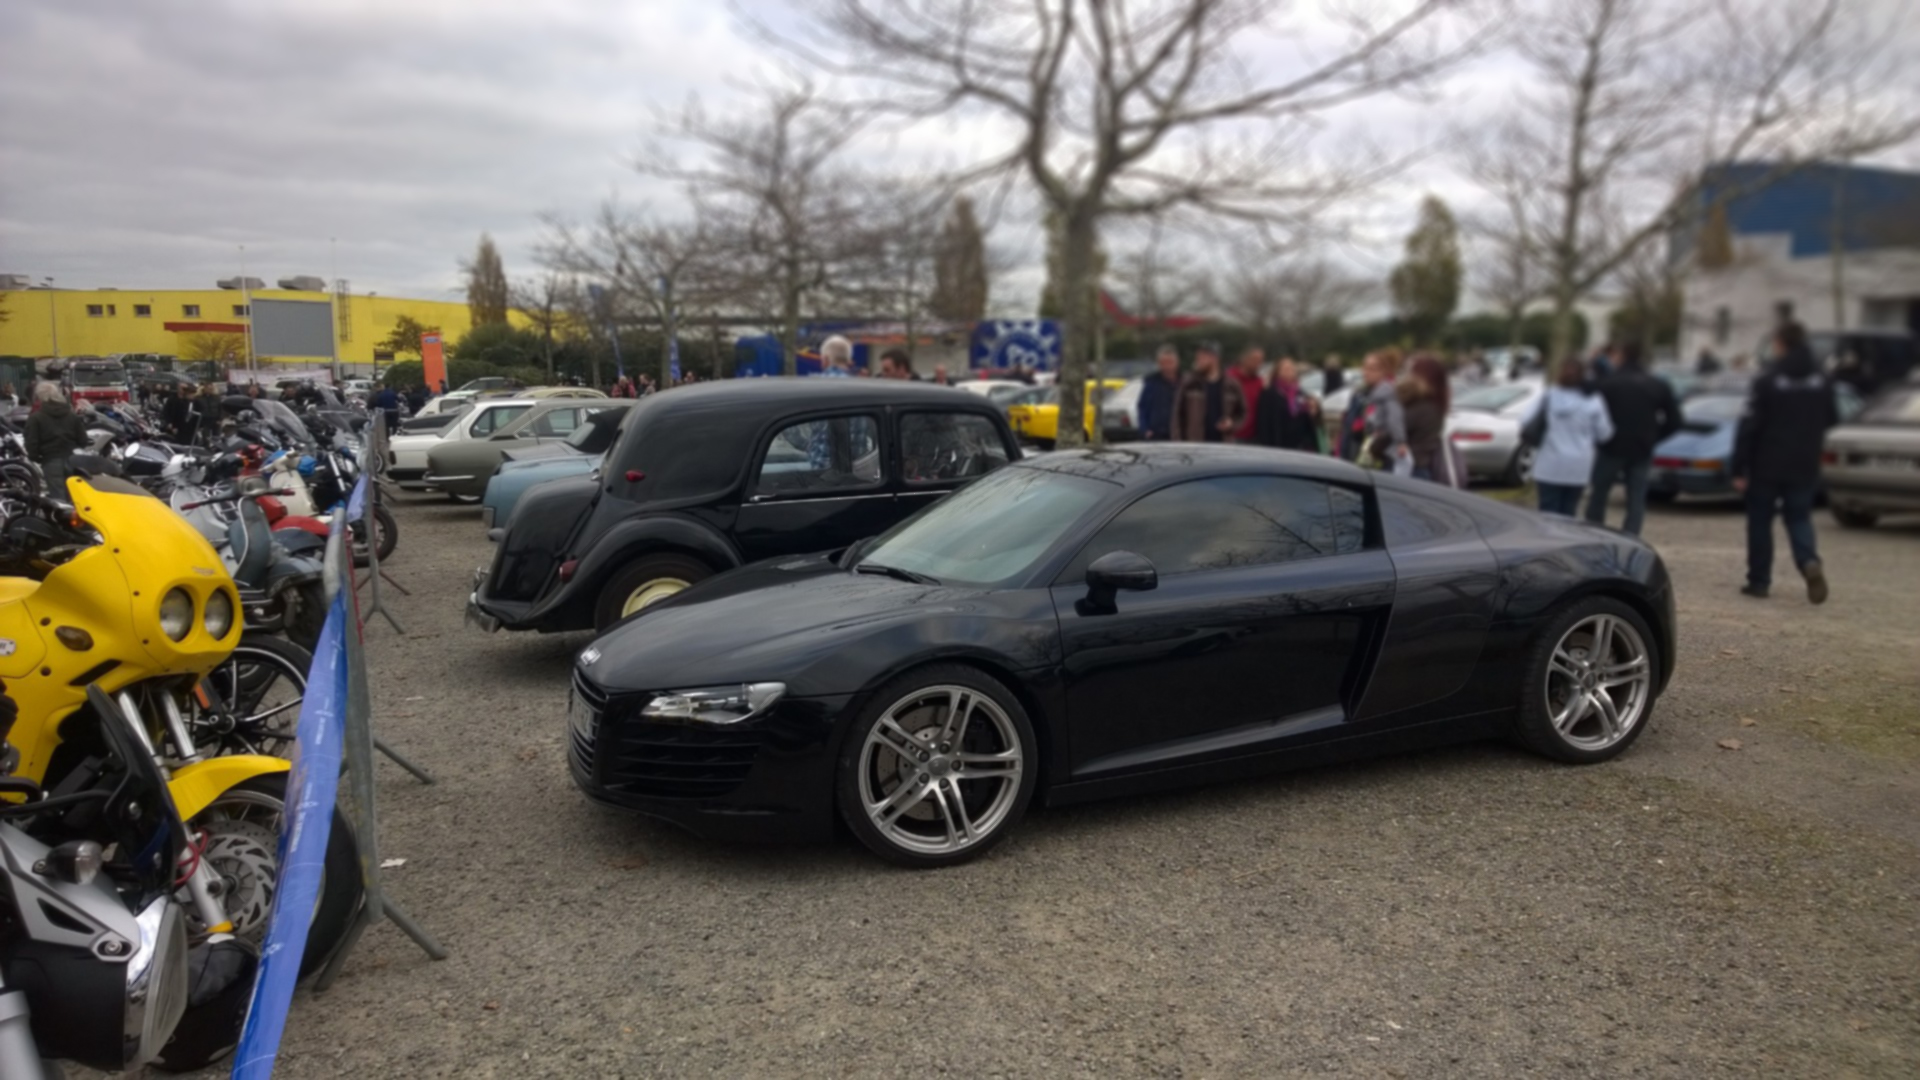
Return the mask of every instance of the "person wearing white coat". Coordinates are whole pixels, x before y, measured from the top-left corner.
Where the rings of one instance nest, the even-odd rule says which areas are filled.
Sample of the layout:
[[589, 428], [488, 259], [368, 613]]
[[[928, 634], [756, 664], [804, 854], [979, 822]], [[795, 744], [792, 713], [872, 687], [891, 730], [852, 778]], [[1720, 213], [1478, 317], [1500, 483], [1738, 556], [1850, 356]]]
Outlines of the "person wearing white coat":
[[1579, 359], [1567, 359], [1561, 363], [1556, 384], [1544, 395], [1538, 408], [1545, 411], [1546, 427], [1533, 470], [1541, 511], [1570, 515], [1577, 513], [1580, 498], [1590, 477], [1598, 447], [1612, 438], [1615, 432], [1603, 398], [1583, 390], [1585, 369]]

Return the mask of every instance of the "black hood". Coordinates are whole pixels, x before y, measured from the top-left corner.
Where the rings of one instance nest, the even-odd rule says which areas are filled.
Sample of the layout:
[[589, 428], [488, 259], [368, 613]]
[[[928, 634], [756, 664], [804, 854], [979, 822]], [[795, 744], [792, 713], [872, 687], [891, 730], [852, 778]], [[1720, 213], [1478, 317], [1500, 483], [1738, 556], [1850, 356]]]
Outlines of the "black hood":
[[39, 405], [39, 410], [51, 419], [60, 420], [74, 415], [74, 410], [68, 402], [59, 398], [51, 398]]
[[1817, 364], [1810, 349], [1803, 345], [1790, 348], [1778, 359], [1776, 369], [1778, 373], [1791, 378], [1804, 378], [1815, 373], [1817, 369]]
[[914, 584], [883, 576], [847, 572], [825, 555], [768, 560], [710, 579], [609, 629], [582, 656], [598, 655], [583, 671], [597, 684], [613, 693], [683, 689], [748, 681], [786, 681], [793, 696], [843, 693], [858, 689], [860, 678], [849, 673], [860, 666], [835, 662], [840, 654], [865, 650], [864, 641], [948, 610], [964, 613], [980, 599], [978, 590]]

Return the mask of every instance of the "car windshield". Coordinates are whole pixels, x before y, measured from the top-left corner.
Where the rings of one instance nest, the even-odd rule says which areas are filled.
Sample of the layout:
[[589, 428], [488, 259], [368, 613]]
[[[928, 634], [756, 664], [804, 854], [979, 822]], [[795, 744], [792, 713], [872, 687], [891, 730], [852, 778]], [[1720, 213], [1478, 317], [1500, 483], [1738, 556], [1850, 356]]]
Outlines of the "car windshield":
[[1016, 384], [1014, 385], [993, 387], [987, 391], [988, 398], [994, 405], [1004, 407], [1014, 399], [1027, 392], [1028, 388], [1023, 385]]
[[1031, 571], [1037, 561], [1076, 523], [1081, 515], [1113, 488], [1110, 483], [1041, 469], [1014, 467], [1002, 468], [891, 529], [861, 556], [860, 567], [899, 569], [947, 584], [978, 586], [1005, 585]]
[[1532, 393], [1533, 387], [1523, 384], [1503, 384], [1478, 387], [1465, 391], [1454, 398], [1453, 405], [1456, 409], [1481, 412], [1498, 412], [1525, 399]]
[[1903, 389], [1887, 392], [1868, 403], [1858, 416], [1858, 421], [1864, 423], [1898, 425], [1920, 425], [1920, 389]]
[[74, 367], [71, 371], [72, 382], [77, 386], [99, 387], [124, 385], [126, 378], [124, 368], [115, 367]]
[[1716, 395], [1693, 398], [1683, 403], [1682, 410], [1685, 420], [1690, 423], [1716, 424], [1738, 419], [1745, 406], [1745, 397]]

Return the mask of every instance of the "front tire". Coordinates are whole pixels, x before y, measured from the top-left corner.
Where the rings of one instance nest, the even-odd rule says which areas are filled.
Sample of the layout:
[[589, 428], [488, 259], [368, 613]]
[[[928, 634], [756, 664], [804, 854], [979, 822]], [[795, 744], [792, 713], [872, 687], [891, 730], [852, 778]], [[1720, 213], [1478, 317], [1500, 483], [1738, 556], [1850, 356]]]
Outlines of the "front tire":
[[1607, 597], [1591, 597], [1571, 604], [1552, 616], [1535, 640], [1521, 685], [1518, 734], [1522, 743], [1541, 755], [1572, 764], [1590, 764], [1608, 760], [1625, 751], [1648, 725], [1654, 702], [1654, 684], [1661, 665], [1654, 637], [1643, 618], [1627, 604]]
[[643, 556], [615, 575], [602, 590], [596, 604], [594, 625], [595, 631], [603, 631], [624, 618], [677, 594], [712, 575], [713, 569], [697, 558], [675, 553], [660, 553]]
[[889, 862], [916, 869], [950, 866], [974, 859], [1002, 840], [1024, 816], [1035, 787], [1038, 770], [1037, 745], [1029, 719], [1017, 699], [997, 680], [969, 666], [942, 664], [913, 671], [882, 686], [849, 732], [837, 768], [836, 797], [842, 818], [865, 846]]
[[[239, 937], [260, 946], [266, 932], [268, 917], [280, 884], [278, 844], [289, 773], [256, 777], [225, 792], [188, 823], [190, 831], [207, 833], [206, 857], [220, 874], [223, 887], [219, 900]], [[335, 806], [323, 866], [323, 877], [299, 971], [303, 978], [319, 970], [343, 940], [364, 895], [356, 840], [345, 814]]]

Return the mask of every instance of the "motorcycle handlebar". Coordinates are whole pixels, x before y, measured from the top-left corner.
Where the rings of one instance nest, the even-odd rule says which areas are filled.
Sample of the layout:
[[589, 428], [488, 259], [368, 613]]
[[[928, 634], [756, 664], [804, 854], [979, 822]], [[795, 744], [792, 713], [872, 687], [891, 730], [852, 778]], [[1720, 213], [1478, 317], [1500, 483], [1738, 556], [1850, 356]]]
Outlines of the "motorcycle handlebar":
[[255, 498], [264, 496], [287, 497], [297, 493], [290, 489], [272, 489], [264, 491], [248, 493], [235, 492], [206, 499], [191, 503], [183, 504], [179, 509], [183, 511], [189, 511], [212, 505], [239, 501], [244, 498]]

